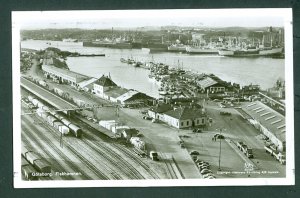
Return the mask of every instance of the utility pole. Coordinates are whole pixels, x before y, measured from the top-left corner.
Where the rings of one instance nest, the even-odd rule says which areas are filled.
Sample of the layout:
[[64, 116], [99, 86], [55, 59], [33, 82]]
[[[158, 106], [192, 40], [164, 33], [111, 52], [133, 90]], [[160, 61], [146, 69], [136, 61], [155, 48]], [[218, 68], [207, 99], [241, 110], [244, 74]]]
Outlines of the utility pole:
[[[221, 149], [222, 151], [221, 147], [221, 144], [222, 140], [221, 142], [222, 138], [220, 137], [219, 138], [220, 142], [219, 140], [219, 164], [218, 171], [221, 171]], [[221, 137], [222, 135], [222, 131], [227, 129], [223, 128], [220, 128], [219, 131], [220, 131], [220, 135]]]

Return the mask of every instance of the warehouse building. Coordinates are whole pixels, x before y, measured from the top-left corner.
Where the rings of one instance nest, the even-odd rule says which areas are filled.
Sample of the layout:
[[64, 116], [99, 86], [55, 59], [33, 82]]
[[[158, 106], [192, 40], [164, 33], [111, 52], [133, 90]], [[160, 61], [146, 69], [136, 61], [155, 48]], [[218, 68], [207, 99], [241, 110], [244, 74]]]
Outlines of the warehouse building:
[[164, 115], [162, 114], [172, 109], [174, 108], [169, 104], [163, 103], [158, 103], [158, 104], [152, 107], [148, 110], [148, 115], [152, 118], [160, 120], [162, 119]]
[[242, 107], [239, 111], [244, 118], [248, 120], [251, 124], [266, 136], [270, 139], [272, 143], [276, 146], [279, 151], [285, 151], [286, 137], [286, 130], [285, 117], [271, 108], [259, 101], [256, 101], [249, 104], [250, 103], [248, 103]]
[[139, 92], [135, 90], [129, 90], [129, 91], [125, 93], [117, 98], [117, 103], [118, 103], [125, 106], [135, 106], [141, 104], [146, 104], [149, 100], [153, 100], [153, 98], [143, 93]]
[[225, 86], [219, 82], [218, 82], [210, 77], [206, 77], [196, 82], [197, 84], [203, 92], [208, 93], [206, 92], [212, 93], [216, 93], [225, 92]]
[[47, 77], [51, 77], [52, 79], [61, 83], [66, 83], [70, 84], [75, 87], [79, 87], [79, 83], [88, 79], [90, 79], [90, 77], [74, 72], [65, 69], [61, 69], [54, 66], [48, 65], [42, 65], [42, 69]]
[[207, 122], [207, 115], [204, 109], [194, 108], [196, 107], [183, 106], [185, 107], [177, 107], [164, 113], [163, 119], [161, 120], [169, 125], [179, 129], [180, 128], [184, 128], [201, 126], [205, 126]]

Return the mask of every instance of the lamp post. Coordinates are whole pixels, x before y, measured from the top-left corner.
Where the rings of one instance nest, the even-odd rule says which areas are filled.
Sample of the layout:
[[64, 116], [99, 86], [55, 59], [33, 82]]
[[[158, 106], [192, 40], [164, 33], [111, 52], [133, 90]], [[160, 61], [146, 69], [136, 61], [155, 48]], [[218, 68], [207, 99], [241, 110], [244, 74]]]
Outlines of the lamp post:
[[[219, 147], [219, 165], [218, 170], [221, 171], [221, 144], [222, 140], [221, 142], [222, 138], [220, 137], [219, 137], [219, 141], [220, 139], [219, 144], [220, 142]], [[216, 129], [220, 131], [220, 136], [222, 135], [222, 131], [227, 129], [224, 128], [219, 128], [221, 129]]]

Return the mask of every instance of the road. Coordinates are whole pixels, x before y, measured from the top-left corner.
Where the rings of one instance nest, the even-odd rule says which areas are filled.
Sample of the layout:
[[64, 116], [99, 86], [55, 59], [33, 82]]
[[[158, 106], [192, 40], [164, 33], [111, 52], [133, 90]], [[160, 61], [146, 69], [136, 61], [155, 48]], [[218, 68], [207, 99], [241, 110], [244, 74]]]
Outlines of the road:
[[[250, 160], [255, 164], [260, 172], [265, 171], [269, 171], [271, 174], [255, 175], [257, 177], [285, 177], [285, 165], [282, 165], [272, 157], [268, 154], [267, 154], [263, 148], [264, 145], [262, 140], [259, 139], [260, 132], [255, 129], [252, 125], [242, 118], [238, 112], [233, 108], [220, 108], [215, 102], [209, 101], [206, 105], [206, 107], [208, 114], [213, 120], [212, 126], [207, 130], [217, 133], [217, 129], [223, 128], [224, 129], [222, 133], [227, 137], [235, 141], [240, 140], [244, 142], [249, 146], [253, 148], [254, 158]], [[231, 116], [220, 115], [220, 111], [226, 111], [231, 113]], [[228, 156], [223, 157], [226, 159]]]

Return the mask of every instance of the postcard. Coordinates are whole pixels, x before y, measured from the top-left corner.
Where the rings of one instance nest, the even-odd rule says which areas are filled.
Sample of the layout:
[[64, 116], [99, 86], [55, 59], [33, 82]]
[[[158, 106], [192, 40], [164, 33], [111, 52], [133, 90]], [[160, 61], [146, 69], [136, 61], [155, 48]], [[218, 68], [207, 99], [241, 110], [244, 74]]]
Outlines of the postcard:
[[12, 11], [13, 94], [14, 188], [115, 187], [182, 186], [241, 186], [264, 185], [295, 185], [294, 137], [293, 58], [292, 9], [280, 8], [274, 9], [202, 9], [150, 10], [46, 11]]

